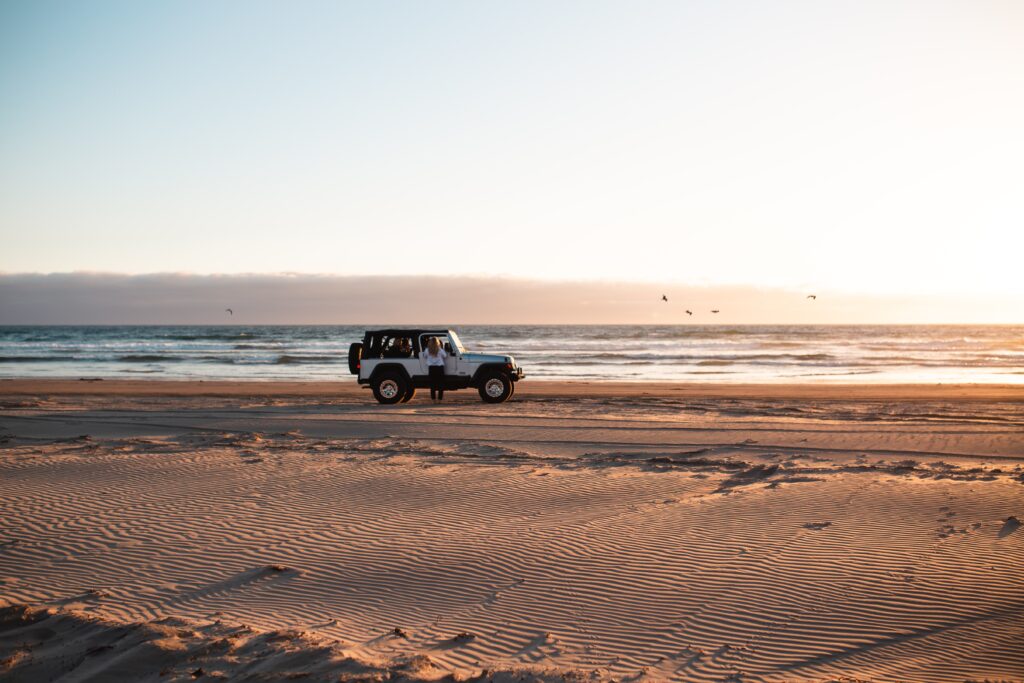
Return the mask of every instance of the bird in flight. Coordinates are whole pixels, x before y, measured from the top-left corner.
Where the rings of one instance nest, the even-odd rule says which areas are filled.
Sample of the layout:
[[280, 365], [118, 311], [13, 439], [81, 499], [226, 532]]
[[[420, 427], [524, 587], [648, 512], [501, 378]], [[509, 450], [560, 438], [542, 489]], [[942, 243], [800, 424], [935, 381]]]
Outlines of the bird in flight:
[[687, 309], [686, 311], [685, 311], [687, 315], [691, 316], [693, 315], [692, 311]]
[[667, 302], [668, 300], [667, 296], [665, 295], [662, 296], [662, 301], [663, 301]]
[[816, 295], [811, 294], [813, 295], [809, 295], [805, 298], [809, 299], [816, 300]]
[[716, 314], [720, 312], [719, 309], [715, 309], [711, 310], [711, 313]]
[[233, 310], [229, 308], [225, 309], [225, 311], [229, 313], [229, 314], [233, 316]]

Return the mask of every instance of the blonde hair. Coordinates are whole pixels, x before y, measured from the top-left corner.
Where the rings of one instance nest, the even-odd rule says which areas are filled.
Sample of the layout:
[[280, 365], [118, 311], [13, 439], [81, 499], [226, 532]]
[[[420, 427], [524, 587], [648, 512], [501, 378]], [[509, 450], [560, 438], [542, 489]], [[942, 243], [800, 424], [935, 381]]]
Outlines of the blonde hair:
[[433, 356], [437, 356], [441, 348], [440, 340], [435, 336], [428, 338], [428, 353]]

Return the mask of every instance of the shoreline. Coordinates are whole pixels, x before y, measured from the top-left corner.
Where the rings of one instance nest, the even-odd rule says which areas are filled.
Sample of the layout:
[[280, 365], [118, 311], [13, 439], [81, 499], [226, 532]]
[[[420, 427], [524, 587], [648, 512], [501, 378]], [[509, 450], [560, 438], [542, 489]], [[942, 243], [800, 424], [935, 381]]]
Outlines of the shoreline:
[[[937, 384], [803, 383], [678, 383], [607, 382], [527, 379], [517, 385], [517, 398], [664, 398], [790, 400], [867, 400], [922, 401], [947, 400], [1024, 402], [1024, 385], [1008, 384]], [[27, 378], [1, 378], [0, 396], [45, 394], [71, 396], [150, 396], [189, 397], [282, 396], [350, 398], [365, 397], [372, 402], [368, 390], [352, 380], [333, 382], [315, 381], [243, 380], [166, 380], [86, 378], [75, 379]], [[452, 391], [452, 398], [475, 397], [475, 390]]]

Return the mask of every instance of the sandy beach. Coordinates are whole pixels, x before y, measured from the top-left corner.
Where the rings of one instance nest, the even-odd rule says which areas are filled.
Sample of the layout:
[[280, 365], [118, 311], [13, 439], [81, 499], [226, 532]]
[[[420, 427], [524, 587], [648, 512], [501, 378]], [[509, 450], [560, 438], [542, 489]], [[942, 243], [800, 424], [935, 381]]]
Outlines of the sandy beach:
[[0, 681], [369, 680], [925, 681], [1024, 680], [1024, 428], [1024, 387], [1008, 385], [750, 385], [523, 382], [512, 402], [485, 406], [473, 391], [455, 392], [439, 406], [420, 396], [408, 405], [380, 406], [354, 383], [137, 381], [0, 380]]

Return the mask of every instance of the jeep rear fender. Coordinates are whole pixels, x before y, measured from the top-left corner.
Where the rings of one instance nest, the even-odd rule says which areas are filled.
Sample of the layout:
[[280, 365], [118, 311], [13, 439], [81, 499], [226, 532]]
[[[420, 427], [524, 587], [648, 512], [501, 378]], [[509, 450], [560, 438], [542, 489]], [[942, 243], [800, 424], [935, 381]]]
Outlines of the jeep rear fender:
[[396, 363], [381, 363], [376, 366], [369, 377], [369, 381], [372, 382], [383, 372], [394, 371], [404, 376], [407, 380], [411, 379], [407, 370], [403, 365]]

